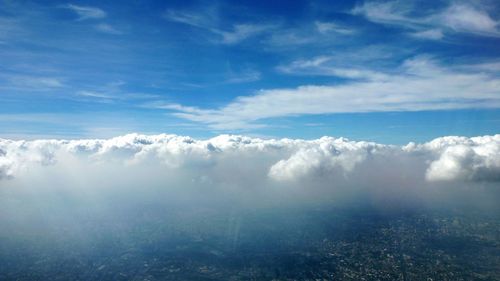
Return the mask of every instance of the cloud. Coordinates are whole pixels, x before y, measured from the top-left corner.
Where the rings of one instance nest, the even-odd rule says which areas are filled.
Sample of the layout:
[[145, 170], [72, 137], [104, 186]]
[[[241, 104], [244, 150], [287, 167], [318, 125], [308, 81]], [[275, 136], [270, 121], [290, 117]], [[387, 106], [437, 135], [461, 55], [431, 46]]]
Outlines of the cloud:
[[410, 35], [416, 38], [425, 39], [437, 40], [441, 40], [444, 36], [444, 35], [441, 29], [428, 29], [430, 30], [425, 30], [412, 33]]
[[238, 43], [246, 39], [263, 33], [273, 28], [273, 25], [249, 24], [234, 24], [232, 30], [228, 31], [224, 31], [215, 29], [212, 29], [212, 32], [219, 34], [222, 38], [221, 42], [225, 44], [233, 44]]
[[[5, 17], [0, 17], [0, 39], [8, 39], [13, 36], [16, 35], [25, 35], [25, 33], [23, 29], [20, 24], [19, 20]], [[7, 41], [3, 41], [0, 44], [7, 44]]]
[[105, 11], [96, 7], [82, 6], [72, 4], [68, 4], [64, 6], [63, 7], [68, 9], [74, 12], [79, 16], [79, 20], [94, 19], [101, 19], [106, 17], [107, 15]]
[[415, 19], [408, 16], [407, 14], [411, 11], [412, 7], [407, 5], [403, 2], [398, 1], [380, 2], [373, 2], [367, 1], [362, 4], [355, 7], [352, 11], [353, 14], [358, 15], [362, 15], [371, 21], [378, 23], [398, 25], [402, 25], [410, 27], [418, 26], [422, 23], [422, 19]]
[[331, 22], [324, 22], [316, 21], [315, 24], [318, 31], [322, 34], [327, 34], [332, 32], [334, 33], [338, 33], [348, 35], [355, 33], [356, 32], [352, 29], [340, 26], [338, 24]]
[[272, 24], [264, 24], [242, 23], [230, 25], [230, 28], [221, 28], [217, 27], [219, 22], [216, 12], [212, 9], [208, 9], [207, 11], [203, 12], [184, 11], [174, 10], [169, 10], [164, 13], [164, 18], [170, 21], [184, 24], [201, 29], [205, 30], [218, 37], [217, 43], [230, 45], [239, 43], [249, 38], [263, 34], [275, 28], [276, 26]]
[[0, 180], [5, 179], [9, 179], [12, 177], [13, 173], [13, 164], [11, 160], [6, 157], [5, 156], [5, 152], [1, 150], [0, 151]]
[[427, 179], [433, 181], [448, 181], [452, 180], [471, 181], [500, 181], [500, 146], [499, 148], [500, 135], [490, 137], [474, 138], [440, 138], [422, 146], [424, 150], [432, 151], [440, 157], [433, 161], [427, 170], [426, 175]]
[[382, 80], [389, 78], [386, 74], [361, 68], [340, 66], [335, 60], [334, 56], [320, 56], [315, 58], [307, 60], [297, 60], [287, 65], [282, 65], [277, 67], [277, 70], [289, 74], [308, 75], [325, 76], [333, 76], [352, 79]]
[[316, 140], [284, 139], [262, 139], [239, 136], [223, 135], [205, 140], [198, 140], [188, 137], [173, 135], [148, 135], [131, 134], [109, 139], [52, 140], [17, 141], [0, 139], [0, 185], [10, 186], [14, 184], [42, 184], [55, 185], [59, 183], [70, 186], [89, 185], [118, 184], [146, 186], [150, 184], [167, 187], [169, 183], [204, 185], [203, 188], [215, 188], [225, 186], [244, 190], [250, 188], [280, 186], [284, 188], [295, 186], [307, 190], [316, 186], [321, 189], [354, 188], [361, 186], [368, 188], [383, 189], [387, 184], [398, 185], [401, 191], [424, 188], [439, 183], [462, 184], [500, 181], [500, 135], [468, 138], [464, 137], [442, 137], [423, 144], [411, 143], [405, 146], [384, 145], [371, 142], [358, 142], [340, 138], [324, 137]]
[[358, 164], [366, 160], [368, 156], [378, 149], [386, 150], [391, 150], [391, 146], [385, 146], [367, 142], [353, 142], [343, 139], [336, 139], [324, 137], [324, 138], [301, 145], [290, 157], [279, 161], [272, 166], [269, 171], [269, 175], [272, 179], [280, 181], [292, 181], [305, 178], [308, 179], [336, 174], [347, 174], [353, 171]]
[[281, 52], [285, 49], [294, 49], [302, 46], [315, 47], [338, 46], [340, 42], [345, 41], [346, 37], [351, 36], [357, 32], [355, 29], [332, 22], [313, 21], [295, 27], [291, 26], [273, 29], [262, 41], [267, 50]]
[[105, 23], [102, 23], [95, 26], [96, 29], [101, 32], [110, 34], [119, 35], [123, 34], [123, 32], [110, 25]]
[[288, 71], [296, 71], [305, 69], [318, 71], [324, 69], [326, 74], [357, 79], [349, 83], [327, 86], [308, 85], [289, 89], [276, 89], [262, 90], [251, 96], [240, 96], [225, 106], [214, 109], [206, 109], [176, 105], [164, 107], [173, 111], [173, 115], [196, 122], [204, 123], [215, 129], [242, 129], [260, 125], [257, 121], [271, 118], [301, 115], [364, 112], [437, 110], [475, 108], [500, 108], [499, 88], [500, 80], [496, 71], [476, 71], [477, 65], [465, 65], [448, 68], [442, 67], [429, 57], [420, 56], [405, 61], [400, 67], [387, 73], [360, 69], [348, 69], [323, 66], [326, 59], [319, 58], [315, 61], [300, 62], [288, 68]]
[[493, 36], [497, 37], [500, 36], [500, 31], [498, 28], [499, 22], [491, 18], [486, 11], [469, 5], [454, 3], [443, 12], [439, 17], [441, 24], [452, 29], [453, 30], [459, 32], [464, 32], [487, 36]]
[[61, 79], [57, 77], [38, 76], [28, 75], [19, 75], [8, 75], [4, 78], [8, 81], [8, 88], [11, 88], [21, 90], [38, 90], [42, 91], [47, 90], [52, 90], [58, 88], [64, 87], [65, 85]]
[[443, 30], [447, 33], [459, 32], [483, 36], [500, 37], [499, 22], [491, 17], [487, 12], [485, 8], [476, 3], [474, 5], [463, 2], [452, 2], [443, 10], [436, 12], [430, 12], [425, 15], [415, 15], [423, 12], [409, 2], [400, 1], [380, 2], [371, 2], [369, 1], [355, 7], [352, 11], [353, 14], [360, 15], [373, 22], [389, 25], [399, 26], [405, 28], [415, 30], [411, 35], [419, 38], [436, 40], [443, 38]]
[[184, 24], [200, 28], [208, 28], [215, 24], [216, 19], [212, 9], [205, 13], [198, 13], [185, 11], [175, 10], [167, 10], [163, 15], [164, 18], [170, 21]]
[[261, 79], [261, 73], [258, 71], [250, 69], [247, 69], [236, 73], [232, 71], [231, 70], [228, 78], [225, 82], [230, 84], [237, 83], [244, 83], [257, 81]]

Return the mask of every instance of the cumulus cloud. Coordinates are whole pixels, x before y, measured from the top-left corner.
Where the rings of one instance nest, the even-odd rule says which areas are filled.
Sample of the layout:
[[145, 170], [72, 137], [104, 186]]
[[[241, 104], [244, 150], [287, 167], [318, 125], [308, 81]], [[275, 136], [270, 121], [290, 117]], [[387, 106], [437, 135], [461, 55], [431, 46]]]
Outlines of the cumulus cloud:
[[426, 172], [426, 179], [433, 181], [448, 181], [452, 180], [467, 181], [500, 181], [500, 145], [500, 135], [496, 135], [491, 137], [473, 138], [441, 138], [424, 145], [424, 150], [433, 151], [439, 157], [431, 163]]
[[239, 136], [223, 135], [205, 140], [198, 140], [188, 137], [173, 135], [148, 135], [131, 134], [110, 139], [66, 140], [42, 140], [28, 141], [0, 140], [0, 187], [18, 184], [38, 184], [42, 182], [77, 186], [83, 182], [89, 184], [115, 182], [144, 185], [153, 184], [164, 186], [170, 183], [187, 183], [205, 188], [224, 186], [243, 191], [259, 186], [269, 188], [273, 186], [299, 186], [306, 190], [312, 185], [327, 189], [344, 188], [366, 185], [376, 189], [386, 183], [401, 184], [401, 188], [418, 188], [438, 182], [461, 183], [500, 182], [500, 135], [467, 138], [463, 137], [445, 137], [421, 144], [411, 143], [405, 146], [384, 145], [371, 142], [358, 142], [340, 138], [325, 137], [314, 140], [286, 139], [262, 139]]
[[360, 163], [364, 161], [378, 149], [391, 150], [392, 146], [387, 146], [366, 142], [352, 142], [342, 138], [338, 139], [325, 137], [318, 140], [304, 143], [288, 158], [279, 161], [272, 166], [269, 171], [269, 175], [272, 179], [280, 181], [291, 181], [304, 178], [319, 177], [338, 171], [347, 174], [351, 172]]

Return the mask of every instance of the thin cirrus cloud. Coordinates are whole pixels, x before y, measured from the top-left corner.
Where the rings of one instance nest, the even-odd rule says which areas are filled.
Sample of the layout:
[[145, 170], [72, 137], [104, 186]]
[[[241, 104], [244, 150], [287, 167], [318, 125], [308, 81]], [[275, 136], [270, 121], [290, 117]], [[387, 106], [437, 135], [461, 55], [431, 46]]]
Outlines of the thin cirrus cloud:
[[328, 22], [316, 21], [314, 23], [316, 27], [318, 32], [322, 34], [334, 33], [338, 33], [346, 35], [354, 34], [356, 32], [353, 28], [344, 27], [332, 22]]
[[239, 43], [245, 40], [265, 33], [275, 28], [276, 26], [272, 24], [262, 24], [242, 23], [234, 24], [228, 29], [222, 29], [217, 27], [218, 19], [214, 10], [209, 10], [203, 13], [190, 11], [168, 10], [162, 15], [166, 20], [184, 24], [204, 30], [205, 30], [218, 37], [217, 43], [230, 45]]
[[[287, 89], [276, 89], [262, 90], [251, 96], [241, 96], [221, 108], [207, 109], [177, 104], [155, 104], [154, 107], [170, 110], [174, 116], [205, 124], [215, 129], [247, 129], [265, 126], [257, 122], [266, 119], [296, 115], [371, 112], [438, 110], [476, 108], [500, 108], [499, 90], [500, 81], [496, 68], [484, 64], [474, 65], [464, 65], [451, 68], [442, 67], [430, 57], [421, 56], [405, 61], [399, 68], [397, 73], [380, 73], [370, 70], [329, 69], [330, 74], [352, 79], [349, 83], [322, 86], [310, 85]], [[321, 60], [317, 63], [310, 63], [308, 71], [315, 71], [314, 68], [321, 67]], [[482, 71], [478, 72], [479, 67]]]
[[[64, 6], [61, 6], [74, 12], [79, 16], [78, 21], [91, 20], [101, 20], [107, 17], [107, 13], [103, 10], [99, 8], [95, 7], [85, 6], [80, 6], [72, 4], [68, 4]], [[114, 35], [122, 35], [124, 32], [111, 25], [107, 23], [102, 22], [94, 25], [95, 30], [100, 31], [98, 32]]]
[[96, 19], [101, 19], [106, 17], [107, 13], [101, 9], [96, 7], [84, 6], [76, 5], [72, 4], [68, 4], [64, 6], [63, 7], [68, 9], [74, 12], [79, 16], [79, 20]]
[[105, 23], [102, 23], [95, 26], [96, 29], [101, 32], [115, 35], [119, 35], [123, 34], [123, 32], [110, 25]]
[[388, 75], [380, 72], [360, 68], [348, 67], [343, 67], [337, 66], [335, 57], [331, 56], [320, 56], [312, 59], [294, 61], [287, 65], [282, 65], [277, 67], [277, 70], [286, 74], [306, 75], [327, 76], [333, 76], [354, 79], [383, 80], [388, 78]]
[[34, 91], [38, 91], [51, 90], [64, 87], [65, 85], [62, 79], [57, 77], [44, 76], [24, 75], [19, 75], [7, 75], [4, 79], [9, 82], [3, 88], [12, 88], [20, 90]]
[[366, 2], [355, 7], [351, 12], [356, 15], [361, 15], [372, 22], [403, 27], [414, 31], [408, 34], [417, 38], [438, 40], [443, 38], [444, 34], [453, 32], [466, 33], [483, 36], [496, 37], [500, 36], [499, 24], [498, 20], [493, 19], [488, 13], [486, 8], [479, 5], [479, 3], [453, 2], [443, 10], [424, 16], [414, 16], [415, 12], [419, 10], [409, 2], [395, 1], [390, 2]]
[[225, 83], [230, 84], [245, 83], [257, 81], [261, 79], [261, 73], [258, 71], [251, 69], [247, 69], [240, 72], [236, 72], [230, 71], [228, 77], [225, 81]]
[[439, 40], [443, 39], [444, 35], [442, 30], [440, 29], [428, 29], [430, 30], [425, 30], [412, 33], [410, 35], [413, 37], [421, 39]]

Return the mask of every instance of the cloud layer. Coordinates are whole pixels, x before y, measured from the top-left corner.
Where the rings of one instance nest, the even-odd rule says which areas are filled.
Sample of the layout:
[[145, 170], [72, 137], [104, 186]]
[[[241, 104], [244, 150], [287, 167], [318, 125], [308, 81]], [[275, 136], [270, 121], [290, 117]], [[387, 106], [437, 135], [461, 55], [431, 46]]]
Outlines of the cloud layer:
[[81, 185], [122, 183], [166, 185], [176, 183], [188, 183], [199, 186], [230, 186], [237, 189], [272, 186], [318, 186], [323, 189], [347, 188], [354, 186], [391, 184], [409, 186], [432, 185], [436, 183], [500, 183], [500, 135], [476, 137], [442, 137], [423, 144], [411, 143], [405, 146], [384, 145], [371, 142], [358, 142], [340, 138], [325, 137], [314, 140], [287, 139], [269, 140], [239, 136], [223, 135], [206, 140], [198, 140], [188, 137], [173, 135], [148, 135], [130, 134], [110, 139], [84, 140], [42, 140], [28, 141], [0, 140], [0, 186], [35, 184], [41, 181], [50, 184]]

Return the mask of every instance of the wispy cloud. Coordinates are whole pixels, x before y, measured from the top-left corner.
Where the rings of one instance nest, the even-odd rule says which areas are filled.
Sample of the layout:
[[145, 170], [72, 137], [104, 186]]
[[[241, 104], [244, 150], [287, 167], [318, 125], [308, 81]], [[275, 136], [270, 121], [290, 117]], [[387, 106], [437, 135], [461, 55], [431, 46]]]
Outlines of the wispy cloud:
[[105, 23], [102, 23], [95, 26], [96, 29], [101, 32], [110, 34], [119, 35], [123, 34], [123, 32], [110, 25]]
[[317, 39], [323, 39], [317, 37], [314, 33], [309, 30], [293, 29], [282, 29], [277, 32], [273, 33], [266, 41], [267, 45], [276, 48], [276, 47], [281, 48], [288, 48], [292, 47], [293, 48], [297, 46], [304, 45], [309, 45], [321, 41]]
[[449, 7], [438, 17], [437, 21], [440, 21], [444, 26], [448, 27], [457, 32], [467, 32], [487, 36], [493, 36], [497, 37], [500, 36], [499, 22], [491, 18], [489, 14], [485, 10], [466, 4], [458, 4], [454, 3]]
[[[101, 20], [107, 17], [107, 13], [103, 10], [99, 8], [95, 7], [85, 6], [80, 6], [72, 4], [68, 4], [62, 7], [73, 11], [79, 16], [78, 21], [82, 21], [88, 19]], [[123, 32], [112, 25], [104, 22], [101, 22], [93, 26], [97, 31], [108, 34], [119, 35], [123, 34]]]
[[358, 31], [354, 26], [348, 26], [334, 22], [319, 21], [309, 21], [299, 26], [284, 26], [273, 31], [263, 42], [272, 49], [280, 50], [285, 49], [293, 49], [298, 47], [311, 46], [330, 46], [341, 43], [347, 39], [351, 39]]
[[191, 26], [206, 29], [204, 28], [209, 28], [215, 24], [215, 16], [212, 10], [210, 10], [204, 13], [200, 13], [184, 11], [176, 10], [167, 10], [163, 15], [164, 18], [170, 21], [186, 24]]
[[0, 17], [0, 39], [7, 39], [13, 35], [22, 33], [22, 28], [21, 28], [18, 20], [10, 18]]
[[243, 41], [249, 38], [254, 37], [274, 29], [276, 26], [272, 24], [239, 23], [230, 25], [230, 28], [220, 28], [216, 26], [219, 21], [213, 9], [203, 13], [190, 11], [192, 12], [173, 10], [169, 10], [164, 13], [164, 18], [170, 21], [184, 24], [205, 30], [217, 36], [218, 38], [217, 42], [224, 44], [235, 44]]
[[231, 71], [229, 76], [226, 80], [225, 82], [230, 84], [237, 83], [244, 83], [257, 81], [261, 79], [261, 73], [258, 71], [250, 69], [249, 69], [236, 73], [232, 71]]
[[171, 110], [175, 116], [197, 122], [206, 124], [215, 129], [244, 129], [262, 125], [256, 121], [271, 118], [296, 115], [341, 113], [354, 112], [407, 111], [456, 109], [465, 108], [500, 108], [499, 90], [500, 80], [497, 72], [486, 72], [478, 73], [471, 68], [463, 67], [459, 70], [442, 67], [430, 58], [426, 57], [418, 57], [406, 61], [398, 70], [399, 74], [388, 75], [383, 80], [374, 79], [331, 86], [303, 86], [292, 89], [280, 89], [262, 90], [251, 96], [241, 96], [225, 106], [214, 109], [205, 109], [194, 107], [187, 107], [176, 104], [164, 104], [162, 108]]
[[232, 30], [226, 31], [218, 30], [216, 29], [212, 29], [212, 32], [219, 34], [222, 38], [222, 43], [227, 44], [234, 44], [242, 41], [246, 39], [251, 37], [256, 36], [274, 28], [272, 25], [258, 24], [236, 24], [232, 26]]
[[347, 35], [355, 33], [354, 29], [341, 26], [336, 23], [330, 22], [325, 22], [317, 21], [316, 20], [315, 25], [318, 31], [319, 32], [323, 34], [334, 33], [338, 33]]
[[126, 83], [122, 81], [114, 81], [101, 86], [91, 87], [87, 89], [76, 91], [76, 98], [83, 98], [87, 101], [103, 103], [107, 103], [120, 101], [135, 100], [145, 100], [156, 99], [160, 96], [153, 94], [134, 92], [130, 92], [123, 88]]
[[413, 18], [407, 15], [413, 10], [409, 3], [401, 2], [397, 1], [383, 2], [369, 2], [369, 1], [355, 7], [352, 11], [353, 14], [358, 15], [362, 15], [372, 22], [388, 24], [399, 25], [403, 25], [409, 27], [417, 27], [426, 20], [419, 18]]
[[384, 80], [389, 78], [388, 75], [377, 71], [369, 70], [363, 68], [349, 67], [344, 67], [336, 65], [332, 56], [321, 56], [307, 60], [297, 60], [287, 65], [282, 65], [277, 67], [278, 71], [289, 74], [304, 75], [329, 76], [335, 76], [344, 78], [355, 79], [378, 80]]
[[79, 20], [94, 19], [101, 19], [106, 17], [107, 16], [106, 12], [99, 8], [95, 7], [85, 6], [81, 6], [72, 4], [69, 4], [62, 6], [74, 12], [79, 16]]
[[31, 90], [29, 91], [38, 90], [42, 91], [47, 90], [64, 87], [64, 83], [60, 78], [56, 77], [41, 76], [25, 75], [8, 75], [4, 78], [9, 82], [6, 85], [7, 88], [13, 87], [18, 90]]
[[84, 97], [98, 98], [105, 99], [112, 99], [113, 97], [113, 96], [106, 94], [98, 92], [91, 91], [87, 91], [86, 90], [82, 91], [78, 91], [77, 94], [78, 95]]
[[434, 39], [441, 39], [443, 36], [443, 32], [448, 33], [458, 32], [463, 33], [468, 33], [483, 36], [500, 37], [499, 21], [495, 20], [488, 14], [487, 9], [481, 6], [477, 3], [471, 4], [463, 2], [453, 2], [447, 7], [441, 11], [429, 13], [423, 16], [416, 16], [417, 7], [408, 2], [398, 1], [392, 1], [390, 2], [366, 2], [361, 5], [356, 6], [351, 12], [356, 15], [361, 15], [373, 22], [384, 24], [400, 26], [409, 29], [416, 30], [411, 35], [419, 38]]
[[437, 29], [432, 29], [414, 32], [412, 33], [410, 33], [410, 35], [416, 38], [423, 39], [437, 40], [441, 40], [444, 36], [444, 35], [441, 29], [435, 28]]

